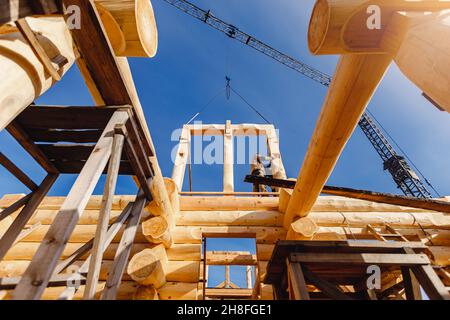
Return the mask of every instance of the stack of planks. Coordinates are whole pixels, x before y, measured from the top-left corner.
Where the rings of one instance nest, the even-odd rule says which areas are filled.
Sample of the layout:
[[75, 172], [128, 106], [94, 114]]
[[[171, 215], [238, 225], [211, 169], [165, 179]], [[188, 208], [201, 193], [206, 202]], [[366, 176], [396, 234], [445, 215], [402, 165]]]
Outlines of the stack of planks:
[[[203, 233], [227, 233], [232, 237], [251, 233], [255, 234], [257, 246], [257, 258], [261, 282], [265, 276], [267, 264], [271, 257], [276, 241], [286, 239], [287, 231], [283, 227], [286, 194], [282, 191], [282, 197], [244, 197], [184, 196], [180, 197], [180, 207], [176, 217], [176, 224], [171, 232], [173, 243], [170, 248], [165, 249], [166, 260], [165, 269], [166, 283], [156, 292], [133, 281], [130, 275], [125, 273], [118, 295], [118, 299], [197, 299], [199, 294], [197, 290], [200, 276], [201, 256], [201, 243]], [[306, 240], [337, 240], [370, 238], [366, 229], [368, 224], [381, 229], [386, 222], [410, 240], [420, 240], [429, 246], [434, 263], [448, 268], [450, 253], [450, 217], [446, 214], [402, 207], [336, 197], [320, 197], [308, 218], [316, 227]], [[63, 197], [47, 197], [42, 203], [28, 225], [33, 225], [40, 222], [40, 226], [14, 246], [0, 263], [0, 278], [21, 276], [28, 265], [49, 227], [64, 199]], [[92, 196], [61, 258], [66, 258], [94, 236], [102, 197]], [[122, 232], [121, 230], [105, 253], [100, 275], [100, 283], [97, 290], [100, 294], [106, 280], [108, 267], [112, 262]], [[147, 249], [156, 249], [164, 245], [151, 244], [139, 229], [129, 258]], [[115, 219], [125, 207], [135, 197], [129, 196], [114, 196], [111, 220]], [[46, 289], [42, 299], [56, 299], [64, 288], [56, 287]], [[6, 195], [0, 201], [0, 208], [5, 208], [22, 196], [20, 195]], [[273, 299], [271, 287], [261, 283], [261, 299]], [[80, 299], [84, 296], [82, 287], [73, 299]], [[298, 239], [306, 239], [301, 234], [297, 234]]]

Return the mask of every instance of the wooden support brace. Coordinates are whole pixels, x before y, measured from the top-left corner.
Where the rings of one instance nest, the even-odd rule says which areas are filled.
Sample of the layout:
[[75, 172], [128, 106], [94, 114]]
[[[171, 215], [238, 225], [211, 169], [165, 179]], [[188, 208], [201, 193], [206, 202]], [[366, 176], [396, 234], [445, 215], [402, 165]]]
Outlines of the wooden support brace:
[[32, 191], [36, 190], [38, 187], [36, 183], [31, 179], [19, 168], [9, 159], [1, 152], [0, 153], [0, 164], [3, 166], [21, 182], [26, 186]]
[[8, 230], [3, 236], [0, 240], [0, 261], [3, 259], [8, 251], [15, 242], [22, 230], [29, 220], [56, 180], [59, 175], [52, 174], [48, 174], [36, 191], [32, 193], [31, 198], [21, 211], [12, 224]]
[[141, 188], [132, 207], [130, 217], [127, 223], [116, 253], [114, 261], [112, 265], [103, 291], [101, 296], [101, 300], [116, 300], [117, 291], [120, 285], [123, 274], [126, 267], [132, 246], [136, 233], [146, 202], [146, 197], [144, 192]]
[[307, 267], [303, 266], [303, 271], [304, 275], [308, 281], [309, 281], [325, 294], [331, 298], [333, 299], [342, 300], [354, 300], [342, 292], [342, 290], [333, 284], [323, 279], [321, 279], [308, 269]]
[[112, 204], [117, 182], [120, 166], [124, 141], [125, 137], [121, 134], [115, 134], [114, 136], [112, 148], [112, 154], [109, 161], [109, 165], [101, 207], [100, 209], [98, 222], [92, 250], [91, 258], [84, 295], [84, 300], [89, 300], [94, 299], [96, 291], [100, 270], [105, 243], [108, 225]]
[[306, 282], [301, 265], [300, 263], [291, 263], [287, 258], [287, 273], [289, 280], [288, 279], [289, 287], [289, 291], [291, 300], [310, 300], [309, 290], [308, 290]]
[[7, 208], [0, 212], [0, 221], [1, 221], [15, 212], [28, 203], [28, 202], [32, 197], [33, 193], [31, 193], [27, 195], [16, 201]]
[[39, 148], [29, 137], [23, 129], [17, 122], [13, 121], [7, 126], [7, 130], [11, 136], [15, 138], [17, 141], [23, 148], [26, 151], [31, 155], [39, 165], [49, 173], [53, 173], [55, 174], [59, 172], [56, 168]]
[[[31, 47], [36, 55], [38, 57], [45, 69], [51, 76], [55, 81], [60, 81], [61, 77], [54, 65], [54, 63], [49, 57], [45, 50], [41, 45], [35, 35], [33, 31], [25, 19], [20, 19], [15, 22], [17, 27], [20, 31]], [[69, 62], [66, 58], [62, 57], [63, 58], [58, 60], [58, 68], [62, 68], [62, 67]]]
[[128, 113], [125, 111], [116, 111], [106, 126], [101, 137], [74, 184], [64, 202], [59, 212], [25, 273], [24, 274], [21, 281], [13, 293], [13, 299], [22, 300], [35, 300], [40, 298], [52, 274], [68, 240], [85, 208], [94, 189], [110, 157], [112, 148], [114, 127], [118, 124], [124, 124], [128, 119]]
[[[107, 233], [105, 242], [103, 248], [103, 254], [109, 246], [117, 234], [130, 216], [131, 210], [133, 203], [129, 203], [125, 208], [120, 215], [109, 228]], [[77, 260], [91, 249], [93, 245], [94, 239], [92, 239], [80, 248], [69, 257], [60, 263], [55, 270], [54, 274], [58, 274], [74, 263]], [[76, 293], [77, 289], [76, 287], [67, 287], [59, 297], [58, 300], [71, 300]], [[81, 276], [88, 272], [90, 262], [92, 255], [89, 255], [88, 257], [78, 270], [77, 275]]]
[[409, 300], [422, 300], [421, 290], [420, 289], [420, 285], [414, 275], [410, 269], [406, 267], [401, 268], [406, 297]]

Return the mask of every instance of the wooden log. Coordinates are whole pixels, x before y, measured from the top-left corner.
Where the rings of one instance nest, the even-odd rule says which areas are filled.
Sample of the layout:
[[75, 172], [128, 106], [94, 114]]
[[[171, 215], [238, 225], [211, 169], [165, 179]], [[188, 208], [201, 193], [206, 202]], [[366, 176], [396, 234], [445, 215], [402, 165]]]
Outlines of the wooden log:
[[114, 21], [110, 20], [108, 15], [101, 15], [102, 21], [109, 39], [113, 39], [117, 34], [117, 28], [123, 32], [125, 43], [125, 47], [114, 48], [116, 55], [120, 56], [137, 57], [155, 57], [158, 45], [158, 33], [153, 9], [150, 1], [144, 0], [95, 0], [98, 9], [104, 8], [110, 13]]
[[[416, 1], [398, 0], [388, 1], [380, 0], [376, 1], [360, 0], [343, 2], [339, 2], [331, 0], [318, 0], [314, 8], [309, 26], [308, 39], [310, 51], [315, 54], [338, 54], [361, 53], [383, 53], [387, 51], [382, 46], [383, 40], [394, 12], [399, 11], [415, 11], [422, 12], [437, 11], [450, 8], [450, 4], [445, 1]], [[381, 21], [380, 29], [368, 28], [368, 21], [370, 15], [368, 11], [370, 5], [378, 5], [380, 9]]]
[[[292, 236], [291, 240], [303, 240], [326, 241], [339, 241], [359, 239], [375, 240], [374, 236], [368, 233], [366, 227], [357, 228], [341, 226], [343, 227], [319, 227], [313, 238], [306, 238], [296, 234], [297, 235]], [[448, 230], [426, 229], [421, 229], [419, 228], [415, 229], [409, 228], [411, 229], [397, 229], [395, 230], [411, 241], [421, 241], [428, 246], [450, 246], [450, 233]], [[378, 231], [382, 232], [384, 231], [380, 230]]]
[[[298, 177], [295, 189], [289, 203], [286, 213], [284, 225], [287, 229], [296, 216], [304, 217], [308, 215], [316, 201], [351, 135], [355, 129], [368, 103], [391, 62], [391, 57], [382, 55], [349, 55], [341, 57], [328, 93], [301, 169]], [[361, 74], [367, 75], [361, 78]]]
[[201, 243], [203, 233], [204, 234], [220, 234], [227, 235], [232, 238], [234, 233], [237, 238], [244, 234], [256, 234], [256, 243], [262, 243], [273, 244], [280, 240], [284, 240], [286, 236], [286, 232], [283, 228], [265, 227], [176, 227], [173, 232], [173, 238], [175, 243]]
[[142, 223], [142, 231], [143, 235], [147, 238], [149, 242], [156, 244], [162, 243], [167, 248], [171, 248], [173, 241], [168, 222], [164, 217], [160, 216], [158, 217], [154, 217]]
[[274, 126], [272, 127], [267, 134], [268, 147], [271, 160], [271, 169], [273, 177], [277, 179], [286, 179], [287, 177], [282, 159], [279, 145], [279, 141], [277, 133]]
[[133, 296], [133, 300], [159, 300], [159, 296], [157, 291], [154, 287], [150, 286], [139, 286], [136, 290], [135, 294]]
[[284, 215], [276, 211], [181, 211], [177, 218], [177, 226], [266, 226], [273, 227], [282, 226]]
[[207, 251], [207, 265], [239, 265], [243, 266], [248, 265], [256, 265], [258, 261], [256, 255], [254, 255], [249, 252], [238, 252], [226, 251], [222, 252], [214, 251]]
[[[160, 300], [195, 300], [197, 293], [197, 284], [192, 283], [170, 282], [158, 290]], [[136, 291], [139, 286], [140, 285], [133, 281], [124, 281], [117, 292], [117, 300], [131, 300], [136, 292]], [[42, 300], [57, 300], [64, 289], [64, 287], [52, 287], [45, 290], [42, 296]], [[81, 300], [84, 293], [84, 286], [81, 286], [74, 297], [74, 300]], [[100, 297], [105, 285], [105, 282], [100, 282], [97, 288], [96, 299]], [[9, 296], [12, 292], [8, 290], [7, 293]]]
[[154, 215], [158, 216], [162, 216], [169, 223], [169, 227], [172, 228], [175, 222], [175, 216], [171, 201], [167, 192], [164, 181], [160, 181], [160, 183], [153, 183], [151, 187], [151, 191], [153, 200], [149, 206], [147, 206], [147, 210], [151, 212]]
[[131, 277], [135, 281], [143, 285], [148, 286], [152, 286], [157, 289], [165, 285], [166, 281], [166, 277], [163, 266], [163, 262], [153, 253], [151, 249], [147, 249], [133, 256], [129, 263], [127, 268], [127, 272]]
[[[4, 129], [17, 115], [51, 87], [54, 83], [53, 78], [47, 72], [43, 64], [20, 32], [0, 34], [0, 69], [4, 71], [8, 76], [8, 81], [2, 81], [0, 87], [0, 100], [5, 102], [0, 110], [0, 131]], [[72, 40], [62, 17], [49, 17], [33, 18], [29, 17], [27, 21], [33, 31], [37, 34], [36, 37], [45, 51], [51, 53], [49, 58], [52, 59], [60, 55], [66, 58], [68, 62], [59, 71], [62, 76], [70, 68], [75, 59], [72, 44]], [[21, 95], [16, 95], [17, 83], [21, 83]]]
[[102, 137], [97, 144], [95, 150], [87, 161], [85, 166], [73, 186], [61, 208], [60, 212], [49, 230], [44, 241], [38, 250], [34, 258], [32, 263], [14, 292], [13, 299], [39, 299], [46, 286], [46, 282], [50, 279], [59, 257], [87, 203], [110, 156], [113, 139], [111, 133], [116, 125], [125, 122], [128, 118], [127, 112], [123, 111], [116, 111], [103, 132]]
[[[168, 261], [165, 267], [166, 280], [170, 282], [197, 283], [199, 280], [199, 275], [200, 261]], [[30, 263], [30, 261], [4, 261], [0, 262], [0, 278], [4, 278], [19, 277], [23, 274]], [[107, 281], [109, 270], [113, 264], [113, 260], [103, 260], [101, 266], [99, 277], [99, 281]], [[72, 264], [76, 267], [82, 267], [86, 260], [80, 260]], [[123, 276], [123, 281], [128, 281], [133, 279], [125, 272]]]
[[305, 238], [312, 238], [319, 228], [312, 218], [308, 217], [304, 217], [297, 220], [290, 225], [287, 235], [287, 239], [292, 239], [290, 238], [294, 236], [293, 233]]
[[450, 96], [445, 88], [448, 88], [450, 84], [450, 77], [444, 70], [448, 69], [450, 65], [450, 27], [447, 22], [449, 10], [421, 16], [410, 14], [409, 20], [413, 20], [412, 25], [405, 34], [403, 41], [399, 44], [399, 48], [394, 59], [401, 71], [433, 101], [440, 108], [450, 112]]
[[227, 120], [226, 122], [224, 136], [223, 163], [223, 192], [234, 192], [234, 154], [233, 133], [231, 127], [231, 121]]
[[275, 247], [275, 245], [269, 244], [257, 244], [256, 247], [257, 257], [259, 261], [267, 261], [271, 259], [273, 251]]
[[267, 210], [275, 211], [278, 210], [278, 198], [274, 197], [199, 197], [180, 197], [180, 210], [183, 211], [242, 211]]
[[183, 183], [185, 174], [186, 166], [190, 158], [191, 131], [187, 126], [183, 126], [182, 132], [180, 137], [178, 149], [175, 160], [172, 173], [172, 178], [175, 182], [180, 192], [183, 188]]
[[246, 281], [247, 287], [248, 289], [252, 289], [253, 288], [252, 277], [252, 267], [250, 266], [246, 266]]
[[169, 199], [172, 206], [172, 209], [174, 216], [179, 213], [180, 209], [180, 202], [179, 191], [175, 181], [170, 178], [164, 178], [164, 181]]
[[280, 189], [279, 202], [279, 211], [282, 213], [286, 213], [289, 202], [293, 192], [293, 190], [289, 189], [282, 188]]
[[428, 248], [431, 252], [432, 256], [432, 259], [435, 265], [446, 267], [450, 265], [450, 247], [446, 246], [432, 246]]
[[2, 220], [0, 220], [0, 240], [6, 232], [7, 232], [11, 225], [12, 225], [13, 221], [12, 217], [8, 216], [9, 217], [6, 217]]

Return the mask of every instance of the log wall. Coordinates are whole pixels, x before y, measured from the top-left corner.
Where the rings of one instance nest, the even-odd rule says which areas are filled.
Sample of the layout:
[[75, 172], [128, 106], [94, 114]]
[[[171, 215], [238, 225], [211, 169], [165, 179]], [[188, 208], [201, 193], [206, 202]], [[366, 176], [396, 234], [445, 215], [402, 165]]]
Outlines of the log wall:
[[[279, 197], [219, 197], [181, 196], [180, 201], [180, 210], [176, 215], [176, 224], [171, 232], [174, 243], [166, 252], [168, 261], [165, 270], [167, 284], [157, 290], [159, 299], [196, 299], [199, 295], [198, 285], [201, 272], [201, 243], [202, 233], [256, 233], [257, 257], [260, 269], [260, 276], [262, 280], [276, 241], [286, 239], [287, 231], [283, 227], [284, 215], [279, 208]], [[319, 226], [311, 240], [341, 240], [368, 237], [366, 226], [369, 223], [376, 228], [387, 222], [408, 239], [422, 241], [430, 247], [430, 255], [437, 264], [448, 267], [450, 254], [450, 216], [442, 213], [373, 203], [336, 197], [321, 197], [315, 205], [309, 217]], [[64, 197], [48, 197], [43, 202], [28, 224], [42, 224], [13, 247], [0, 264], [0, 277], [17, 277], [23, 274], [63, 202]], [[61, 257], [64, 260], [85, 243], [94, 237], [101, 197], [93, 195], [89, 203]], [[105, 252], [100, 274], [97, 292], [101, 292], [105, 282], [123, 231], [121, 231]], [[117, 299], [133, 299], [139, 286], [126, 272]], [[130, 201], [135, 199], [131, 196], [118, 196], [114, 198], [111, 215], [111, 221], [115, 219]], [[129, 259], [142, 250], [155, 247], [138, 231]], [[44, 299], [56, 299], [64, 288], [47, 288], [43, 296]], [[0, 208], [5, 208], [23, 195], [6, 195], [0, 201]], [[271, 287], [261, 283], [261, 299], [273, 299]], [[73, 299], [83, 298], [82, 286]], [[81, 265], [88, 255], [84, 255], [76, 264]]]

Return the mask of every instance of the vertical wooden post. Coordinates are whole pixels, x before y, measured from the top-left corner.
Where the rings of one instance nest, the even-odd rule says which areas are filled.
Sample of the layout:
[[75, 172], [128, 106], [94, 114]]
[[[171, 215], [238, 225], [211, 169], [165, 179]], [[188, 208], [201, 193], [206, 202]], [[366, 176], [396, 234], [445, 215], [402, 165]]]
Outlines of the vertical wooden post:
[[45, 237], [19, 283], [14, 291], [12, 296], [14, 300], [36, 300], [40, 298], [47, 285], [59, 259], [79, 219], [82, 214], [97, 183], [110, 157], [112, 148], [114, 127], [118, 124], [124, 124], [128, 119], [128, 115], [127, 111], [116, 111], [111, 118], [104, 130], [102, 135], [66, 198]]
[[100, 298], [103, 300], [116, 300], [117, 291], [120, 285], [123, 274], [127, 264], [136, 233], [146, 202], [146, 196], [142, 189], [141, 189], [138, 194], [131, 210], [130, 218], [127, 223], [116, 253], [114, 261], [109, 272], [105, 287]]
[[287, 177], [283, 162], [281, 156], [279, 145], [279, 141], [277, 133], [273, 126], [267, 130], [267, 137], [269, 153], [271, 158], [271, 166], [272, 174], [275, 179], [286, 179]]
[[299, 263], [292, 263], [288, 258], [286, 262], [287, 264], [287, 272], [289, 291], [289, 296], [291, 300], [310, 300], [310, 297], [303, 271]]
[[252, 266], [248, 265], [247, 267], [246, 265], [246, 276], [247, 288], [250, 289], [252, 288]]
[[408, 267], [402, 267], [401, 269], [402, 273], [403, 281], [405, 289], [405, 292], [407, 300], [422, 300], [421, 289], [420, 291], [420, 286], [416, 278], [412, 272]]
[[190, 130], [188, 126], [184, 126], [181, 135], [179, 143], [178, 151], [176, 156], [172, 174], [172, 178], [175, 182], [177, 186], [179, 191], [182, 191], [183, 183], [185, 174], [186, 166], [189, 160], [190, 150], [191, 134]]
[[224, 134], [224, 148], [223, 177], [223, 192], [234, 192], [234, 153], [233, 138], [233, 134], [231, 126], [231, 121], [227, 119]]
[[231, 287], [230, 276], [230, 265], [226, 265], [225, 268], [225, 288], [229, 288]]
[[203, 283], [202, 290], [202, 300], [206, 300], [206, 277], [205, 279], [207, 264], [207, 238], [203, 237], [203, 274], [202, 285]]
[[308, 215], [332, 172], [347, 142], [350, 138], [371, 98], [392, 60], [390, 55], [346, 55], [341, 57], [334, 77], [326, 98], [307, 152], [285, 215], [284, 225], [287, 229], [298, 216], [302, 217]]
[[33, 192], [31, 197], [28, 202], [21, 211], [15, 219], [12, 224], [0, 240], [0, 261], [2, 260], [8, 251], [15, 242], [22, 230], [34, 213], [43, 199], [50, 189], [56, 180], [58, 176], [57, 174], [48, 174], [36, 191]]
[[112, 153], [109, 163], [108, 171], [104, 189], [104, 193], [99, 214], [96, 232], [94, 240], [92, 252], [84, 295], [84, 299], [87, 300], [94, 299], [100, 271], [103, 254], [103, 250], [110, 217], [110, 213], [117, 182], [125, 137], [121, 134], [116, 133], [113, 140]]

